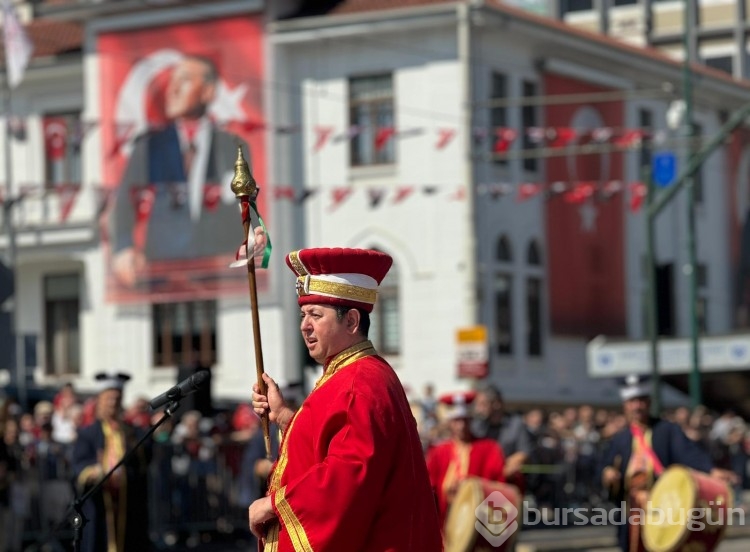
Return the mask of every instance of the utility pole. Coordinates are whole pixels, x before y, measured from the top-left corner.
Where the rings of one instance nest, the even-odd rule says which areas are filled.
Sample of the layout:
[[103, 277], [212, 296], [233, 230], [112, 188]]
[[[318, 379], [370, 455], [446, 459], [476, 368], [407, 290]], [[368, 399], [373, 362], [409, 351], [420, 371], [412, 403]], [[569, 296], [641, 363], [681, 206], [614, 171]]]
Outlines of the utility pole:
[[648, 308], [648, 329], [650, 347], [651, 371], [651, 416], [658, 417], [661, 413], [660, 372], [659, 365], [657, 315], [658, 298], [656, 286], [655, 237], [655, 218], [649, 215], [655, 198], [655, 185], [653, 176], [649, 167], [643, 167], [644, 179], [647, 184], [647, 195], [646, 199], [647, 205], [646, 228], [647, 240], [646, 263], [648, 274], [648, 292], [647, 296]]
[[[647, 213], [647, 231], [649, 238], [649, 249], [646, 253], [649, 257], [649, 272], [655, 274], [655, 268], [653, 260], [653, 223], [658, 215], [675, 197], [701, 167], [706, 160], [719, 146], [723, 144], [729, 134], [745, 122], [750, 116], [750, 101], [732, 114], [729, 119], [711, 139], [696, 152], [689, 156], [688, 164], [681, 172], [673, 184], [657, 198], [655, 194], [653, 186], [649, 186], [649, 193]], [[657, 341], [655, 320], [656, 305], [655, 283], [650, 276], [649, 280], [650, 294], [649, 319], [653, 315], [654, 322], [649, 324], [649, 330], [652, 346], [652, 369], [656, 368], [658, 375], [658, 357], [656, 357], [656, 345]], [[696, 378], [698, 393], [700, 393], [700, 372], [696, 372]], [[690, 397], [694, 400], [700, 400], [700, 395]], [[658, 393], [658, 382], [654, 384], [654, 388]]]
[[[695, 218], [695, 203], [696, 195], [695, 178], [692, 174], [686, 179], [686, 184], [688, 200], [687, 205], [687, 221], [688, 225], [687, 234], [688, 259], [687, 272], [689, 280], [689, 291], [691, 342], [691, 369], [689, 379], [689, 391], [692, 409], [702, 403], [701, 389], [700, 356], [697, 313], [697, 262]], [[689, 164], [692, 159], [694, 148], [693, 142], [694, 136], [692, 74], [690, 65], [692, 60], [692, 46], [691, 42], [695, 31], [695, 23], [694, 12], [690, 0], [684, 0], [684, 29], [683, 98], [685, 103], [684, 126], [687, 136], [687, 153], [686, 157]]]

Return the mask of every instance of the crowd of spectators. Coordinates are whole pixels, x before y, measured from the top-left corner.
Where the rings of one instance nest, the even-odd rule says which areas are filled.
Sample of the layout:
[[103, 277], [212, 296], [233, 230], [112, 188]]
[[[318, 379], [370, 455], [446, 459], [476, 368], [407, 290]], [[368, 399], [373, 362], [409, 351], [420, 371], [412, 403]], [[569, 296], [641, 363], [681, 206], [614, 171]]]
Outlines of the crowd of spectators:
[[[590, 404], [553, 409], [533, 408], [516, 411], [500, 412], [507, 418], [521, 420], [529, 438], [530, 448], [523, 469], [526, 485], [526, 498], [540, 508], [556, 508], [597, 507], [608, 500], [599, 480], [601, 455], [608, 440], [627, 425], [622, 410], [614, 408], [596, 408]], [[735, 503], [741, 506], [742, 490], [750, 487], [750, 427], [741, 417], [730, 411], [715, 413], [702, 406], [692, 410], [682, 407], [666, 411], [664, 417], [678, 424], [689, 438], [708, 451], [716, 467], [730, 470], [737, 474], [739, 482], [735, 488]], [[432, 387], [428, 385], [420, 398], [412, 401], [425, 450], [446, 437], [448, 433], [447, 425], [441, 417], [441, 404], [435, 399]], [[505, 409], [501, 402], [496, 408]]]
[[[258, 418], [248, 404], [241, 404], [233, 410], [213, 412], [211, 417], [191, 409], [164, 423], [154, 435], [155, 452], [152, 464], [152, 500], [157, 504], [151, 520], [156, 539], [167, 539], [165, 545], [180, 539], [201, 539], [200, 531], [192, 530], [185, 522], [224, 524], [229, 531], [234, 523], [242, 525], [248, 503], [263, 491], [258, 474], [268, 470]], [[94, 399], [80, 399], [71, 385], [65, 385], [51, 401], [41, 401], [25, 412], [14, 400], [0, 398], [0, 535], [7, 535], [6, 542], [0, 541], [0, 550], [20, 550], [22, 535], [47, 533], [60, 523], [75, 495], [69, 466], [77, 429], [94, 420]], [[526, 480], [526, 498], [541, 508], [598, 506], [607, 500], [597, 478], [599, 457], [607, 440], [626, 425], [621, 411], [583, 405], [549, 410], [537, 408], [503, 414], [519, 422], [529, 447], [522, 470]], [[736, 493], [748, 486], [748, 465], [750, 458], [750, 430], [743, 419], [729, 411], [717, 415], [702, 407], [691, 411], [683, 407], [666, 413], [666, 417], [680, 425], [688, 436], [709, 451], [717, 467], [733, 470], [740, 478]], [[412, 401], [425, 450], [447, 436], [440, 405], [429, 387], [422, 397]], [[146, 429], [163, 415], [151, 411], [146, 398], [139, 398], [126, 405], [124, 420]], [[238, 513], [236, 521], [230, 512]]]
[[[246, 505], [241, 502], [241, 487], [233, 484], [243, 477], [242, 457], [259, 427], [259, 421], [249, 405], [241, 405], [233, 410], [214, 410], [207, 416], [197, 410], [181, 409], [158, 428], [153, 435], [150, 494], [152, 503], [150, 523], [155, 541], [163, 540], [166, 546], [182, 540], [182, 544], [197, 544], [211, 531], [231, 531], [246, 521]], [[26, 411], [13, 399], [0, 396], [0, 552], [21, 550], [25, 540], [47, 537], [61, 528], [68, 527], [65, 517], [75, 497], [75, 486], [72, 475], [72, 453], [78, 429], [92, 423], [95, 413], [95, 398], [80, 398], [71, 385], [64, 385], [51, 401], [39, 401]], [[146, 429], [161, 419], [164, 412], [151, 410], [147, 398], [137, 398], [125, 406], [122, 419], [135, 426]]]

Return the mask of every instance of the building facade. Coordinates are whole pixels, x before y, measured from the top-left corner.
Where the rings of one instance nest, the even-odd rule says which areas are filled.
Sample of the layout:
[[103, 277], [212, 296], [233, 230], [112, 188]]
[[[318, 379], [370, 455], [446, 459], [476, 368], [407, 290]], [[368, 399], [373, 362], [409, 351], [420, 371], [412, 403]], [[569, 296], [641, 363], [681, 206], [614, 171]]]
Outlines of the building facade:
[[[627, 340], [644, 338], [644, 265], [643, 168], [654, 154], [674, 151], [682, 164], [687, 141], [665, 122], [682, 66], [665, 56], [504, 5], [426, 1], [395, 9], [382, 2], [350, 0], [319, 13], [299, 3], [198, 2], [107, 12], [48, 11], [29, 24], [70, 17], [79, 24], [80, 50], [45, 61], [37, 56], [13, 97], [13, 114], [25, 121], [25, 141], [13, 140], [13, 191], [30, 181], [48, 192], [28, 195], [13, 210], [18, 247], [18, 328], [26, 340], [26, 362], [37, 386], [71, 381], [82, 390], [90, 389], [93, 374], [103, 369], [132, 373], [131, 395], [156, 395], [175, 382], [184, 367], [211, 366], [214, 397], [236, 401], [248, 399], [255, 371], [251, 319], [246, 288], [237, 287], [233, 248], [189, 258], [167, 256], [180, 248], [166, 219], [157, 217], [160, 192], [172, 211], [219, 213], [235, 199], [225, 194], [238, 142], [231, 147], [231, 164], [209, 155], [217, 174], [203, 176], [203, 195], [196, 200], [173, 184], [191, 173], [165, 173], [171, 149], [144, 154], [170, 130], [170, 81], [180, 63], [215, 67], [206, 118], [245, 145], [264, 200], [258, 204], [274, 244], [269, 268], [258, 271], [265, 370], [287, 382], [315, 379], [297, 336], [298, 317], [292, 275], [282, 261], [286, 252], [307, 246], [377, 247], [395, 258], [373, 316], [372, 339], [415, 398], [429, 382], [442, 392], [476, 383], [458, 372], [458, 330], [479, 324], [487, 327], [487, 381], [500, 385], [509, 404], [616, 404], [616, 382], [587, 377], [585, 344], [598, 334]], [[747, 136], [738, 131], [703, 166], [698, 221], [703, 326], [706, 333], [725, 333], [736, 327], [741, 234], [748, 207]], [[666, 209], [657, 224], [661, 290], [660, 328], [663, 335], [687, 335], [688, 326], [685, 232], [687, 208], [680, 198]], [[697, 68], [694, 105], [702, 143], [718, 131], [729, 113], [743, 105], [748, 86], [723, 74]], [[118, 198], [124, 197], [132, 222], [125, 235], [137, 251], [154, 238], [168, 258], [147, 257], [146, 280], [127, 287], [117, 261]], [[77, 128], [77, 140], [61, 150], [54, 139], [60, 124]], [[210, 227], [216, 234], [241, 224], [227, 215]], [[132, 166], [141, 153], [150, 164]], [[61, 71], [62, 57], [76, 69]], [[206, 234], [188, 241], [197, 249]], [[210, 144], [224, 143], [216, 132]]]

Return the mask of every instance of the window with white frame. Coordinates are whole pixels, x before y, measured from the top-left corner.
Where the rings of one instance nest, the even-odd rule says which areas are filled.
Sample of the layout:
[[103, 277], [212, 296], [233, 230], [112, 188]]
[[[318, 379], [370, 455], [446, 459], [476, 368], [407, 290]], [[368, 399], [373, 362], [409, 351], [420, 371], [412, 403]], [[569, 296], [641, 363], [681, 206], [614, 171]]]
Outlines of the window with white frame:
[[369, 335], [370, 340], [378, 351], [383, 354], [392, 355], [401, 354], [401, 328], [399, 294], [399, 273], [397, 265], [394, 263], [378, 288], [378, 298], [370, 315], [371, 323]]
[[68, 112], [66, 113], [48, 114], [43, 117], [43, 127], [45, 150], [45, 179], [47, 187], [53, 187], [60, 184], [80, 184], [81, 178], [81, 129], [80, 112]]
[[56, 376], [80, 373], [80, 329], [79, 324], [80, 302], [80, 277], [78, 273], [72, 274], [46, 275], [43, 282], [44, 298], [45, 330], [45, 374]]
[[215, 300], [175, 303], [152, 304], [153, 351], [154, 365], [159, 367], [188, 366], [200, 365], [206, 367], [212, 366], [217, 360], [217, 309]]
[[352, 166], [361, 166], [391, 164], [395, 163], [395, 146], [393, 136], [395, 132], [393, 79], [391, 74], [358, 77], [349, 79], [349, 114], [350, 128], [357, 129], [350, 143], [350, 160]]

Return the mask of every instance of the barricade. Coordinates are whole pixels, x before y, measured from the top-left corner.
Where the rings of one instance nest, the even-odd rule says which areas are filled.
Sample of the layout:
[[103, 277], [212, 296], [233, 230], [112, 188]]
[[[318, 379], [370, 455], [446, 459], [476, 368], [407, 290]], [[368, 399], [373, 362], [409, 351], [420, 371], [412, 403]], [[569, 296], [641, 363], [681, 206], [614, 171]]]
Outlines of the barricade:
[[[222, 444], [211, 448], [211, 454], [193, 458], [183, 447], [169, 443], [155, 443], [149, 473], [149, 527], [152, 538], [157, 547], [199, 540], [207, 540], [232, 533], [247, 533], [247, 504], [240, 504], [236, 482], [239, 471], [239, 460], [246, 445], [239, 443]], [[70, 515], [69, 508], [75, 498], [72, 473], [65, 455], [49, 462], [56, 464], [55, 470], [50, 470], [36, 462], [34, 466], [25, 468], [12, 484], [10, 505], [5, 514], [5, 527], [0, 528], [6, 535], [6, 546], [10, 551], [69, 550], [74, 533], [65, 517]]]

